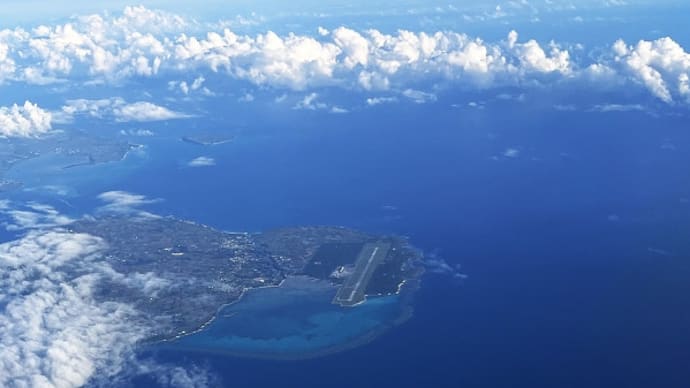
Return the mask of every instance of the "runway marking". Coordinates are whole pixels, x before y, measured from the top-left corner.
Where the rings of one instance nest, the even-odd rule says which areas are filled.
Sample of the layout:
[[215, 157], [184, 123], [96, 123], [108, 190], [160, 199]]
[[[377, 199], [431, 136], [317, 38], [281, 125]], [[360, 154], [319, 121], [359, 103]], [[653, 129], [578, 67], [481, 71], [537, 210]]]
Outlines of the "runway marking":
[[355, 293], [356, 293], [360, 286], [369, 269], [370, 266], [373, 261], [374, 258], [379, 249], [379, 247], [375, 247], [375, 248], [370, 256], [366, 265], [359, 279], [356, 284], [355, 284], [351, 293], [348, 299], [346, 300], [351, 302], [354, 298]]
[[378, 265], [384, 261], [390, 248], [390, 243], [379, 241], [375, 243], [366, 243], [358, 254], [353, 273], [347, 278], [334, 297], [333, 302], [342, 306], [354, 306], [362, 302], [366, 299], [366, 290]]

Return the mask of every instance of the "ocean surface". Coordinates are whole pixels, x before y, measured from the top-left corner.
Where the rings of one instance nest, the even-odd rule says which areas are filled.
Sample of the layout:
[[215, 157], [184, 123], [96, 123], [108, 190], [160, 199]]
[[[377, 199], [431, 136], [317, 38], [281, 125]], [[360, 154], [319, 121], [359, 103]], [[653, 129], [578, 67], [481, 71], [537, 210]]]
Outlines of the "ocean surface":
[[371, 298], [357, 308], [345, 308], [331, 303], [338, 289], [326, 281], [319, 281], [305, 277], [289, 277], [280, 286], [252, 290], [246, 293], [239, 302], [225, 307], [220, 311], [215, 320], [202, 331], [165, 344], [154, 345], [153, 350], [162, 350], [169, 353], [184, 351], [213, 352], [219, 354], [268, 359], [297, 360], [322, 356], [352, 348], [367, 343], [392, 326], [401, 323], [408, 317], [406, 313], [409, 307], [398, 295]]
[[[247, 343], [242, 331], [254, 328], [249, 320], [207, 331], [207, 353], [198, 339], [189, 349], [151, 351], [146, 356], [175, 365], [197, 365], [213, 372], [229, 387], [613, 387], [686, 387], [690, 377], [690, 281], [690, 178], [690, 134], [685, 117], [656, 117], [640, 112], [613, 113], [549, 112], [500, 106], [501, 116], [484, 109], [398, 105], [341, 116], [316, 112], [308, 119], [295, 117], [306, 113], [285, 111], [230, 121], [222, 117], [195, 124], [150, 125], [156, 136], [130, 139], [146, 146], [120, 163], [70, 169], [56, 175], [51, 160], [34, 160], [13, 170], [14, 177], [31, 177], [26, 184], [36, 190], [11, 194], [15, 200], [44, 200], [73, 215], [88, 213], [100, 205], [95, 196], [106, 190], [125, 190], [162, 200], [146, 206], [147, 211], [188, 219], [231, 231], [259, 231], [288, 225], [337, 225], [409, 236], [413, 245], [462, 269], [469, 277], [462, 281], [450, 275], [428, 272], [414, 298], [414, 317], [362, 346], [327, 356], [303, 360], [270, 360], [240, 357], [220, 349], [219, 330], [235, 331], [224, 340], [262, 352], [256, 343]], [[179, 136], [199, 131], [231, 131], [237, 138], [231, 143], [207, 147], [181, 142]], [[288, 319], [292, 309], [260, 310], [287, 338], [305, 328]], [[199, 155], [214, 158], [216, 166], [193, 169], [186, 164]], [[55, 202], [55, 192], [67, 182], [68, 190]], [[293, 310], [303, 313], [310, 308], [304, 302]], [[143, 387], [153, 383], [144, 377], [136, 382]], [[365, 313], [351, 325], [365, 324]], [[278, 346], [291, 347], [287, 339]]]

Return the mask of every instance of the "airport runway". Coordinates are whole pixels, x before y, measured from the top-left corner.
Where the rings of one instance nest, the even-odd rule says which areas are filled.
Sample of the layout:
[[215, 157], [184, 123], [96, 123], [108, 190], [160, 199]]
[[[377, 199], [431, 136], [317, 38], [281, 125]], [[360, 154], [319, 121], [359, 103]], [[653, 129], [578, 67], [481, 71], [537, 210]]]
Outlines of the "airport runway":
[[353, 273], [341, 287], [335, 297], [333, 302], [345, 306], [352, 306], [361, 303], [365, 298], [365, 292], [369, 282], [379, 264], [384, 260], [387, 255], [390, 248], [390, 243], [382, 242], [368, 243], [364, 245], [358, 256]]

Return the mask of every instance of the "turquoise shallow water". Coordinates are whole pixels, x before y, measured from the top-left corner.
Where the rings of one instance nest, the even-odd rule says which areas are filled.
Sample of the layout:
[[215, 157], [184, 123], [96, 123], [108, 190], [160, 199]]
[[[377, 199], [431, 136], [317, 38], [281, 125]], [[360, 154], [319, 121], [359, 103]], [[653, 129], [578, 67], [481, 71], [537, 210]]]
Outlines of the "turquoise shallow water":
[[219, 313], [217, 319], [202, 331], [161, 346], [165, 349], [176, 349], [226, 353], [232, 355], [265, 358], [305, 358], [346, 349], [369, 341], [404, 317], [407, 307], [400, 296], [390, 296], [373, 298], [354, 308], [345, 308], [330, 303], [337, 289], [327, 282], [297, 277], [288, 279], [279, 287], [251, 290], [237, 303], [225, 307]]
[[[84, 158], [78, 158], [50, 153], [18, 163], [5, 174], [5, 178], [22, 182], [25, 188], [25, 197], [35, 200], [53, 200], [57, 197], [75, 198], [81, 196], [89, 196], [94, 197], [101, 191], [114, 189], [130, 175], [148, 161], [147, 149], [142, 148], [129, 151], [123, 160], [89, 165], [81, 165], [64, 168], [84, 161]], [[22, 197], [22, 192], [12, 194], [17, 197]]]

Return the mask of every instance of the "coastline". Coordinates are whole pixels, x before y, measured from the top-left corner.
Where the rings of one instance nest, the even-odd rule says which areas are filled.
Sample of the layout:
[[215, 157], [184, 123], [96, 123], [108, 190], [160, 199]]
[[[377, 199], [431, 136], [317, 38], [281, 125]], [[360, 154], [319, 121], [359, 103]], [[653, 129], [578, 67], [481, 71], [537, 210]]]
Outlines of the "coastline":
[[[180, 350], [200, 354], [214, 354], [240, 358], [281, 361], [296, 361], [312, 359], [346, 351], [366, 345], [390, 330], [405, 323], [414, 316], [413, 298], [421, 283], [421, 277], [406, 280], [402, 282], [397, 293], [384, 296], [374, 296], [369, 299], [374, 300], [378, 298], [395, 296], [401, 299], [396, 301], [398, 312], [393, 320], [383, 321], [373, 329], [365, 331], [341, 343], [311, 350], [291, 352], [279, 351], [272, 352], [260, 351], [248, 351], [225, 349], [196, 347], [175, 342], [178, 340], [200, 332], [206, 328], [216, 320], [225, 308], [240, 302], [249, 291], [258, 291], [262, 289], [277, 288], [284, 286], [288, 282], [293, 280], [314, 281], [319, 282], [320, 280], [313, 279], [303, 275], [296, 276], [288, 276], [277, 285], [272, 285], [246, 289], [237, 300], [222, 306], [210, 320], [197, 330], [174, 338], [157, 342], [164, 346], [163, 351], [168, 346], [174, 346], [174, 350]], [[422, 272], [416, 275], [421, 276]], [[347, 308], [341, 307], [344, 311]]]
[[247, 293], [256, 290], [281, 287], [290, 277], [289, 276], [284, 278], [276, 285], [269, 285], [243, 289], [238, 297], [233, 301], [224, 304], [218, 307], [210, 319], [192, 331], [178, 334], [173, 337], [160, 339], [153, 342], [154, 344], [156, 343], [173, 342], [178, 340], [201, 332], [216, 320], [220, 314], [222, 310], [240, 302]]
[[[276, 338], [275, 351], [270, 344], [252, 350], [253, 335], [234, 337], [233, 333], [216, 332], [220, 339], [225, 336], [236, 338], [230, 341], [239, 341], [240, 345], [233, 347], [231, 342], [227, 348], [199, 345], [195, 346], [193, 340], [183, 341], [193, 335], [199, 335], [220, 319], [230, 318], [236, 315], [237, 311], [226, 314], [227, 309], [244, 301], [251, 292], [259, 292], [265, 289], [274, 289], [284, 287], [301, 289], [308, 295], [312, 286], [316, 288], [326, 286], [336, 292], [339, 286], [329, 280], [313, 278], [307, 275], [288, 275], [271, 284], [243, 288], [235, 298], [218, 306], [205, 322], [193, 329], [155, 338], [143, 342], [150, 347], [161, 346], [161, 350], [182, 350], [196, 353], [219, 354], [235, 357], [274, 360], [297, 360], [310, 359], [345, 351], [365, 345], [389, 330], [406, 322], [414, 316], [413, 296], [420, 286], [424, 272], [422, 252], [406, 243], [406, 248], [414, 252], [413, 256], [404, 264], [406, 276], [402, 279], [393, 292], [385, 294], [373, 294], [365, 295], [365, 299], [355, 306], [339, 307], [340, 313], [349, 314], [346, 310], [352, 310], [380, 298], [397, 297], [394, 306], [380, 307], [372, 306], [370, 313], [377, 314], [377, 310], [382, 312], [379, 318], [373, 318], [378, 322], [376, 326], [365, 326], [345, 335], [341, 343], [337, 343], [340, 337], [334, 334], [332, 340], [327, 339], [313, 344], [314, 348], [309, 348], [309, 345], [297, 347], [296, 351], [284, 350], [285, 341], [289, 341], [293, 335], [297, 341], [308, 341], [308, 336], [297, 333]], [[354, 311], [355, 316], [349, 315], [339, 322], [355, 322], [347, 319], [358, 319], [358, 313]], [[188, 223], [207, 228], [212, 228], [211, 226], [188, 220], [181, 220]], [[323, 326], [327, 333], [338, 328], [328, 326]], [[230, 234], [247, 234], [247, 232], [235, 232], [221, 231]], [[336, 313], [338, 312], [325, 309], [324, 313]], [[291, 302], [278, 302], [289, 307]], [[249, 345], [241, 345], [245, 339]], [[364, 309], [365, 316], [369, 313]], [[304, 318], [311, 316], [306, 314]]]

